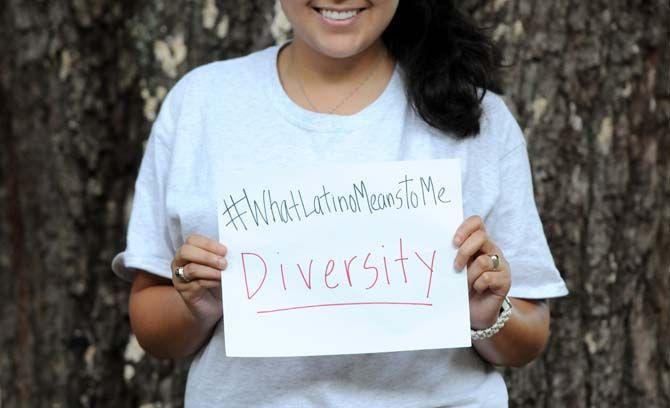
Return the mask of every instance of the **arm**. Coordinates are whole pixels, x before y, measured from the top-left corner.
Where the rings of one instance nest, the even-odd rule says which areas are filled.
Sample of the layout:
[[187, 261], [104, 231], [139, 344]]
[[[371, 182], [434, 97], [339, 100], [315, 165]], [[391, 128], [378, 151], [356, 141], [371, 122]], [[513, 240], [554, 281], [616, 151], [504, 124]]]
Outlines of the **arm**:
[[489, 338], [480, 340], [473, 340], [473, 346], [484, 359], [495, 365], [521, 367], [536, 358], [544, 349], [547, 343], [550, 331], [549, 327], [550, 317], [548, 301], [542, 300], [533, 300], [510, 298], [513, 308], [509, 319], [498, 333]]
[[208, 340], [218, 319], [214, 317], [207, 319], [196, 318], [170, 280], [139, 270], [132, 285], [129, 301], [129, 310], [131, 327], [140, 345], [150, 354], [159, 358], [181, 358], [194, 353]]
[[[455, 233], [454, 242], [458, 248], [454, 263], [456, 269], [460, 270], [467, 265], [467, 276], [469, 292], [470, 320], [472, 329], [479, 330], [492, 326], [497, 319], [501, 306], [511, 287], [511, 278], [510, 265], [506, 260], [502, 251], [491, 239], [486, 230], [482, 219], [478, 216], [471, 216], [462, 223]], [[484, 359], [495, 365], [520, 367], [535, 359], [545, 348], [549, 335], [549, 324], [550, 318], [548, 304], [542, 300], [510, 299], [513, 308], [509, 319], [498, 333], [489, 338], [481, 340], [473, 340], [473, 346]], [[494, 254], [498, 254], [500, 261], [499, 265], [495, 266], [490, 256]]]
[[133, 281], [129, 303], [129, 311], [132, 328], [141, 346], [149, 353], [160, 358], [180, 358], [193, 354], [210, 338], [213, 328], [222, 317], [221, 286], [221, 271], [226, 269], [227, 265], [225, 258], [227, 248], [216, 241], [193, 233], [176, 252], [171, 265], [173, 272], [178, 265], [184, 267], [185, 281], [174, 276], [172, 281], [140, 270]]

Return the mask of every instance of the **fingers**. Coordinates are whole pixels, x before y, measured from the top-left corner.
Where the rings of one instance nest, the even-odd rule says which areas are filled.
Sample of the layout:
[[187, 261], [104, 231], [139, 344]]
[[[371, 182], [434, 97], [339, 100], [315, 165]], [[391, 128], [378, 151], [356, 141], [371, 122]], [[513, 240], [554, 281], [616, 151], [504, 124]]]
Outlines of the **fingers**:
[[495, 253], [500, 255], [500, 252], [496, 245], [492, 242], [487, 234], [482, 230], [477, 230], [465, 240], [458, 250], [454, 260], [454, 265], [456, 269], [460, 271], [470, 260], [476, 253], [484, 253], [491, 254]]
[[173, 276], [173, 285], [180, 291], [193, 291], [199, 289], [212, 289], [216, 288], [220, 291], [221, 279], [221, 271], [207, 266], [194, 263], [189, 263], [184, 266], [184, 275], [187, 280], [187, 282]]
[[458, 228], [454, 235], [454, 242], [459, 248], [454, 261], [455, 268], [460, 271], [469, 261], [471, 257], [478, 252], [487, 253], [499, 253], [498, 249], [486, 232], [484, 222], [480, 216], [474, 215], [466, 219]]
[[468, 262], [471, 257], [479, 250], [487, 239], [486, 233], [482, 230], [478, 230], [474, 232], [462, 243], [457, 252], [454, 261], [454, 265], [457, 270], [461, 270]]
[[201, 287], [205, 289], [207, 289], [220, 288], [221, 282], [220, 280], [195, 280], [197, 281], [192, 282], [197, 284]]
[[482, 218], [477, 215], [473, 215], [464, 220], [462, 224], [458, 227], [454, 235], [454, 243], [459, 246], [473, 233], [477, 230], [481, 230], [485, 231], [485, 226]]
[[226, 256], [227, 252], [227, 248], [222, 244], [217, 241], [198, 234], [190, 234], [186, 239], [185, 243], [200, 248], [218, 255], [222, 257]]
[[478, 293], [482, 293], [487, 290], [489, 290], [493, 293], [501, 296], [505, 296], [509, 290], [511, 282], [503, 271], [487, 271], [480, 274], [478, 278], [473, 282], [472, 289]]
[[509, 290], [511, 286], [511, 278], [509, 266], [505, 259], [500, 256], [500, 264], [497, 270], [492, 270], [492, 262], [489, 254], [481, 254], [468, 266], [468, 286], [470, 289], [480, 293], [488, 289], [497, 294], [504, 296]]
[[[206, 280], [195, 280], [188, 283], [182, 283], [176, 287], [181, 295], [187, 303], [194, 304], [208, 294], [215, 296], [219, 301], [221, 298], [220, 293], [221, 289], [220, 285], [220, 281]], [[214, 295], [215, 292], [218, 295]]]
[[202, 288], [209, 289], [220, 287], [221, 271], [227, 269], [227, 261], [225, 257], [228, 248], [216, 241], [198, 234], [191, 234], [186, 239], [184, 244], [177, 251], [171, 265], [173, 271], [180, 266], [184, 267], [183, 273], [186, 280], [183, 280], [173, 275], [173, 285], [180, 290], [186, 290]]
[[469, 265], [467, 269], [467, 273], [468, 287], [472, 288], [473, 283], [479, 278], [482, 273], [492, 270], [492, 263], [489, 255], [483, 254], [475, 258], [473, 262]]
[[189, 263], [184, 266], [184, 274], [187, 279], [192, 281], [198, 279], [219, 281], [221, 278], [221, 270], [213, 268], [203, 265], [195, 263]]
[[220, 280], [211, 280], [198, 279], [187, 282], [183, 282], [179, 281], [174, 286], [181, 292], [194, 292], [200, 289], [215, 289], [221, 290], [221, 284]]
[[[177, 266], [183, 266], [189, 263], [196, 263], [208, 266], [212, 268], [221, 270], [226, 268], [227, 262], [224, 256], [221, 252], [225, 253], [226, 252], [219, 249], [218, 253], [207, 250], [189, 243], [187, 243], [180, 247], [175, 256], [173, 268]], [[212, 248], [211, 244], [208, 248]]]

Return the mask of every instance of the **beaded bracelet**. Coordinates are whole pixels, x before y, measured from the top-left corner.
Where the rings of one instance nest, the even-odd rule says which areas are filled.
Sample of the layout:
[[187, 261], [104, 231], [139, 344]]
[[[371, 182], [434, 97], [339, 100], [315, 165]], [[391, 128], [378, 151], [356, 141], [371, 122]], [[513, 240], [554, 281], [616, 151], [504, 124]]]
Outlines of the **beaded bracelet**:
[[506, 296], [503, 302], [502, 307], [502, 311], [499, 315], [495, 323], [490, 327], [485, 329], [479, 330], [471, 330], [471, 338], [475, 340], [479, 340], [491, 337], [499, 331], [504, 325], [509, 318], [512, 312], [512, 305], [508, 297]]

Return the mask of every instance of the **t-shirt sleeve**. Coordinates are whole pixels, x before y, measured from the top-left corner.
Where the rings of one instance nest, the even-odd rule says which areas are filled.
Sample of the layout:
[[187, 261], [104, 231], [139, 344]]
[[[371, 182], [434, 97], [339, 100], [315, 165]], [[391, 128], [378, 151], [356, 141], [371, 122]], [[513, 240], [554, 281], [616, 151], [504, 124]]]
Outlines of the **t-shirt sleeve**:
[[500, 194], [485, 222], [488, 233], [501, 250], [510, 266], [512, 280], [509, 297], [537, 299], [563, 296], [568, 294], [567, 288], [553, 260], [538, 212], [535, 200], [531, 170], [526, 143], [521, 130], [513, 116], [508, 122], [507, 131], [506, 147], [499, 163], [500, 173]]
[[126, 246], [125, 250], [115, 255], [111, 264], [113, 272], [122, 279], [131, 282], [139, 269], [170, 279], [171, 275], [170, 267], [175, 251], [172, 245], [166, 211], [166, 188], [171, 152], [164, 139], [169, 131], [168, 119], [169, 109], [165, 100], [157, 119], [152, 126], [141, 162], [135, 184], [132, 206], [128, 224]]

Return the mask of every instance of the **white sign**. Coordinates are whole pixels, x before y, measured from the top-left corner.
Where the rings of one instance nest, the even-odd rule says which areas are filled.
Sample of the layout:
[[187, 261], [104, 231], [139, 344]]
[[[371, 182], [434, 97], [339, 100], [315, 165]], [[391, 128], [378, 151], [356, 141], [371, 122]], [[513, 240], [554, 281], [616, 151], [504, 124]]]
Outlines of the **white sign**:
[[227, 177], [218, 194], [219, 241], [228, 247], [228, 268], [221, 274], [226, 355], [237, 357], [301, 356], [367, 353], [471, 346], [466, 272], [455, 270], [453, 263], [457, 248], [451, 243], [454, 233], [463, 220], [459, 159], [388, 162], [347, 165], [328, 165], [304, 169], [263, 169]]

